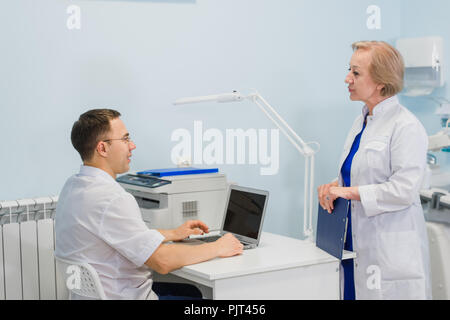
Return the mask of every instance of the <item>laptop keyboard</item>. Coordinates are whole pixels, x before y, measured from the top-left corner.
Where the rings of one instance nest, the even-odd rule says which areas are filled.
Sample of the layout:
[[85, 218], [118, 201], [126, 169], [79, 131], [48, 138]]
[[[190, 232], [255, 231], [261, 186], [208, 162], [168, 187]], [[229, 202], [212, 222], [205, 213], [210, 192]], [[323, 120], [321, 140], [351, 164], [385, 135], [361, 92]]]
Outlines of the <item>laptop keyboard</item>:
[[206, 242], [213, 242], [219, 239], [222, 236], [208, 236], [210, 237], [205, 237], [200, 239], [201, 241]]

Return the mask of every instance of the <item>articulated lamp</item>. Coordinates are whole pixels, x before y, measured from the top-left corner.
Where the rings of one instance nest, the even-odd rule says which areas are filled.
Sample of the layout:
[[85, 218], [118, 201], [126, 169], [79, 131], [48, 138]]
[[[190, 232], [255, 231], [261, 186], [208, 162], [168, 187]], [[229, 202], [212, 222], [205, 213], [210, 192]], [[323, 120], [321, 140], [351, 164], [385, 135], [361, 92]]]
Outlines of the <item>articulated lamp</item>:
[[[304, 216], [303, 233], [306, 238], [312, 242], [314, 241], [312, 224], [312, 212], [314, 188], [314, 155], [318, 152], [318, 148], [314, 151], [309, 145], [310, 143], [305, 143], [276, 111], [257, 92], [244, 96], [234, 90], [232, 93], [207, 96], [183, 98], [177, 100], [173, 103], [176, 105], [188, 104], [213, 101], [223, 103], [241, 101], [248, 99], [256, 103], [263, 112], [279, 129], [288, 139], [291, 143], [305, 158], [305, 175], [304, 188], [305, 192], [304, 197]], [[319, 147], [318, 142], [312, 142], [315, 144]]]

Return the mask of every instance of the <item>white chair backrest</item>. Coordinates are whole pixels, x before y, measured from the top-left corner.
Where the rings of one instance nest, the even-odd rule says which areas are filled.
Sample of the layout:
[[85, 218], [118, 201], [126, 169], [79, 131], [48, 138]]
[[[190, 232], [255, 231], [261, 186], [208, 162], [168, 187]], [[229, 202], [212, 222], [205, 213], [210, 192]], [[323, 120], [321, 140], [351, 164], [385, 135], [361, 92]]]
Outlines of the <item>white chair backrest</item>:
[[60, 258], [55, 256], [56, 261], [59, 266], [59, 270], [63, 275], [66, 285], [70, 292], [79, 296], [91, 299], [98, 299], [105, 300], [106, 297], [98, 275], [95, 269], [88, 263], [83, 263]]

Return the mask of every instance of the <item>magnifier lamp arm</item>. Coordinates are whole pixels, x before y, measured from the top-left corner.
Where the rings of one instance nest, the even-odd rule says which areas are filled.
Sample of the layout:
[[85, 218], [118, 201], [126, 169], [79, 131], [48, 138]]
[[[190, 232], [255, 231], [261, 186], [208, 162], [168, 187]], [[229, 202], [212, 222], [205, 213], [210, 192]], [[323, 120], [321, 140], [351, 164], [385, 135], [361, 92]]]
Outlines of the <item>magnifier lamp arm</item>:
[[[315, 153], [298, 135], [280, 115], [276, 111], [263, 97], [256, 93], [257, 94], [252, 94], [247, 97], [257, 104], [264, 113], [282, 132], [289, 140], [300, 153], [306, 157], [314, 155]], [[266, 108], [280, 121], [282, 125], [279, 124], [269, 113]], [[263, 106], [258, 101], [262, 102]]]
[[[246, 98], [251, 99], [263, 112], [280, 130], [288, 139], [291, 143], [305, 158], [304, 196], [303, 234], [306, 236], [309, 241], [313, 242], [312, 213], [312, 209], [314, 189], [314, 157], [315, 151], [310, 148], [297, 134], [266, 100], [256, 93], [248, 96]], [[277, 119], [276, 121], [272, 115], [274, 115]]]
[[291, 135], [289, 135], [285, 128], [286, 127], [281, 126], [269, 113], [264, 107], [260, 105], [260, 104], [257, 100], [253, 101], [258, 105], [262, 112], [273, 122], [286, 137], [297, 150], [303, 155], [305, 155], [305, 153], [303, 149], [295, 140]]

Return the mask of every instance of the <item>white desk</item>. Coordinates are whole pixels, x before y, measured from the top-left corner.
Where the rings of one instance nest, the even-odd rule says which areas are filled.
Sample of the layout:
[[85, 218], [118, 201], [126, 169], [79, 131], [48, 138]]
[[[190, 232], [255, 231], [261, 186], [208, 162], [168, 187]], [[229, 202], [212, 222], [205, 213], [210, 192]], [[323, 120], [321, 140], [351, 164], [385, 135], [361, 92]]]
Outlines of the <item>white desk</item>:
[[[317, 247], [312, 243], [274, 234], [263, 232], [258, 248], [247, 250], [241, 255], [228, 258], [219, 258], [193, 265], [187, 266], [172, 272], [168, 275], [154, 274], [154, 281], [171, 281], [197, 284], [205, 298], [238, 300], [243, 299], [253, 300], [300, 299], [340, 299], [339, 268], [340, 261]], [[356, 257], [354, 252], [344, 252], [344, 260]]]

